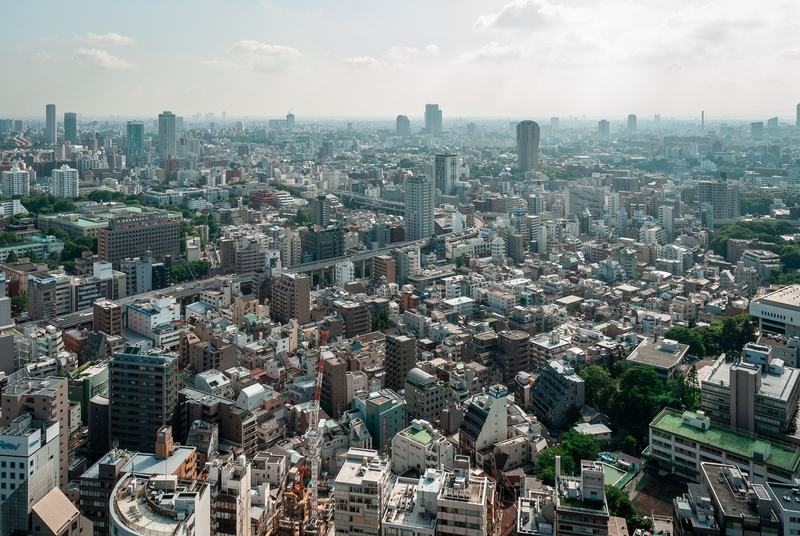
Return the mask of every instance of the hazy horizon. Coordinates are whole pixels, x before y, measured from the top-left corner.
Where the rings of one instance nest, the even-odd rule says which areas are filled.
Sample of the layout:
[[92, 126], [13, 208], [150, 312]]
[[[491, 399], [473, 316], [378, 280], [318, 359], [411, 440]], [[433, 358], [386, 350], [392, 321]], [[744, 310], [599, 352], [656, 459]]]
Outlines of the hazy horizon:
[[[90, 117], [154, 118], [165, 109], [189, 119], [196, 113], [227, 111], [228, 120], [246, 117], [254, 120], [284, 117], [290, 109], [301, 120], [389, 120], [401, 114], [420, 122], [425, 103], [439, 103], [445, 121], [567, 117], [621, 121], [632, 112], [644, 123], [658, 112], [663, 120], [699, 121], [701, 109], [706, 111], [706, 124], [727, 120], [763, 120], [777, 115], [782, 122], [794, 123], [800, 53], [792, 32], [800, 18], [800, 6], [771, 0], [755, 4], [743, 1], [659, 3], [628, 0], [409, 1], [402, 5], [352, 0], [332, 4], [320, 1], [248, 1], [231, 5], [203, 1], [188, 3], [138, 2], [135, 10], [92, 9], [93, 5], [49, 2], [6, 4], [4, 10], [8, 24], [0, 38], [3, 54], [0, 65], [9, 75], [0, 107], [0, 117], [44, 117], [45, 104], [55, 103], [60, 120], [68, 110]], [[42, 13], [58, 24], [41, 25]]]

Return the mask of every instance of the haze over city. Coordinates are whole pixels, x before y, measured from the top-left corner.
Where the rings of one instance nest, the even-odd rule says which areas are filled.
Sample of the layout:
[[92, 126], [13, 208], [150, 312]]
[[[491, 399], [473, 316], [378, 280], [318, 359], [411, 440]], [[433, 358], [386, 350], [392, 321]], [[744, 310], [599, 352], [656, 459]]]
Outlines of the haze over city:
[[[800, 49], [793, 34], [800, 21], [800, 5], [794, 2], [764, 1], [697, 2], [506, 0], [379, 2], [357, 1], [336, 2], [264, 0], [223, 4], [216, 2], [140, 2], [119, 17], [88, 4], [56, 2], [5, 2], [1, 12], [7, 24], [0, 38], [0, 66], [16, 80], [4, 88], [0, 114], [17, 117], [38, 114], [42, 103], [55, 101], [88, 117], [149, 117], [166, 108], [187, 116], [198, 111], [227, 111], [229, 117], [268, 117], [294, 110], [307, 117], [392, 117], [400, 112], [415, 117], [423, 102], [439, 102], [451, 117], [589, 116], [614, 118], [628, 115], [697, 118], [703, 108], [709, 117], [742, 118], [791, 114], [800, 80]], [[45, 15], [56, 24], [25, 24]]]

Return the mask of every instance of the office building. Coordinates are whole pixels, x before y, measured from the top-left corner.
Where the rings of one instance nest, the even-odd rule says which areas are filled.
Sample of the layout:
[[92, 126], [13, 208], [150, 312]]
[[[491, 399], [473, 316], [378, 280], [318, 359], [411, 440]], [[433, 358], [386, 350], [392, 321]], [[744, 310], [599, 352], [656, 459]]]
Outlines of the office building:
[[389, 255], [376, 255], [372, 260], [372, 277], [375, 279], [379, 279], [385, 276], [387, 284], [396, 283], [396, 273], [395, 260]]
[[289, 131], [290, 130], [295, 128], [295, 115], [289, 112], [286, 116], [286, 127]]
[[50, 419], [46, 420], [34, 419], [30, 413], [23, 413], [14, 419], [6, 420], [4, 407], [4, 420], [9, 423], [0, 428], [0, 464], [2, 468], [0, 475], [0, 533], [5, 534], [27, 533], [29, 517], [33, 506], [45, 497], [48, 492], [59, 486], [60, 438], [59, 423]]
[[434, 183], [428, 175], [413, 175], [406, 180], [405, 187], [405, 224], [406, 240], [416, 240], [429, 238], [435, 234], [434, 223], [434, 210], [435, 196]]
[[74, 198], [79, 196], [79, 178], [77, 169], [72, 169], [66, 164], [52, 171], [52, 192], [54, 197], [59, 197]]
[[0, 172], [0, 177], [2, 180], [2, 194], [7, 197], [18, 196], [26, 196], [30, 195], [30, 171], [15, 167], [13, 167], [9, 170]]
[[516, 136], [518, 156], [518, 169], [522, 171], [527, 171], [539, 169], [539, 157], [540, 127], [535, 121], [526, 120], [519, 123], [516, 129]]
[[71, 289], [72, 277], [61, 271], [54, 271], [44, 274], [28, 276], [28, 312], [33, 320], [39, 320], [55, 318], [69, 314], [71, 310]]
[[390, 480], [391, 475], [390, 464], [386, 458], [382, 458], [376, 450], [353, 448], [349, 448], [346, 458], [335, 479], [333, 491], [336, 498], [334, 516], [335, 536], [349, 536], [353, 534], [363, 534], [367, 536], [381, 536], [382, 532], [380, 523], [386, 512], [389, 502]]
[[459, 451], [467, 456], [479, 467], [484, 467], [484, 457], [491, 454], [489, 447], [508, 438], [507, 415], [506, 405], [508, 390], [502, 383], [490, 386], [487, 392], [475, 395], [464, 403], [466, 407], [463, 420], [459, 428]]
[[782, 524], [783, 530], [783, 534], [800, 534], [800, 501], [796, 501], [800, 494], [796, 485], [773, 483], [767, 482], [765, 486], [772, 500], [772, 509]]
[[45, 434], [47, 442], [54, 432], [57, 436], [57, 454], [53, 453], [52, 463], [57, 466], [53, 484], [60, 487], [65, 486], [68, 481], [69, 457], [69, 419], [68, 380], [64, 377], [49, 377], [32, 381], [25, 372], [19, 371], [9, 377], [9, 381], [2, 393], [3, 406], [2, 417], [2, 424], [4, 428], [12, 427], [13, 422], [18, 418], [27, 415], [38, 421], [58, 421], [55, 428], [48, 427], [49, 432]]
[[498, 334], [497, 343], [494, 360], [502, 368], [503, 374], [503, 383], [508, 386], [513, 385], [514, 380], [518, 372], [523, 371], [530, 371], [533, 363], [533, 356], [530, 335], [524, 331], [514, 330], [503, 330]]
[[385, 451], [390, 447], [391, 438], [405, 428], [406, 422], [406, 401], [391, 389], [382, 389], [375, 392], [359, 393], [354, 396], [352, 403], [353, 409], [360, 412], [364, 417], [364, 421], [373, 441], [373, 445], [376, 450]]
[[359, 335], [367, 334], [372, 331], [372, 316], [368, 307], [362, 302], [348, 302], [337, 307], [337, 311], [342, 317], [344, 321], [345, 337], [349, 339]]
[[699, 204], [708, 203], [713, 209], [713, 219], [727, 219], [738, 218], [740, 215], [740, 192], [738, 183], [729, 182], [725, 180], [705, 181], [698, 181], [697, 200]]
[[78, 141], [77, 128], [77, 114], [72, 112], [68, 112], [64, 114], [64, 139], [65, 143], [69, 143], [73, 145], [76, 145]]
[[127, 124], [128, 149], [126, 154], [133, 156], [143, 156], [145, 151], [144, 144], [144, 123], [139, 121], [129, 121]]
[[751, 481], [762, 484], [768, 481], [792, 484], [800, 472], [800, 446], [778, 441], [774, 442], [765, 437], [733, 430], [727, 427], [713, 425], [710, 417], [702, 411], [683, 413], [666, 407], [650, 422], [649, 435], [650, 459], [662, 470], [675, 474], [692, 482], [701, 482], [700, 465], [702, 461], [732, 464], [750, 475]]
[[329, 225], [331, 218], [331, 208], [326, 194], [319, 194], [316, 198], [311, 200], [310, 204], [311, 220], [311, 224], [325, 228]]
[[794, 427], [800, 399], [800, 369], [785, 367], [782, 360], [773, 358], [772, 346], [749, 343], [743, 348], [741, 360], [736, 362], [719, 359], [701, 380], [701, 401], [703, 412], [715, 422], [730, 426], [744, 432], [774, 435], [788, 434]]
[[598, 123], [598, 134], [601, 139], [608, 139], [610, 136], [610, 123], [606, 120], [600, 120]]
[[531, 403], [537, 414], [544, 422], [557, 428], [561, 428], [568, 424], [567, 413], [573, 406], [580, 410], [585, 404], [585, 384], [582, 378], [575, 372], [574, 368], [564, 361], [551, 360], [541, 371], [534, 383], [531, 392]]
[[580, 477], [561, 476], [561, 460], [558, 455], [556, 459], [555, 482], [555, 516], [556, 534], [563, 535], [608, 534], [609, 522], [609, 510], [606, 500], [604, 471], [602, 462], [582, 460], [580, 464]]
[[92, 529], [93, 525], [89, 519], [81, 515], [75, 506], [60, 489], [53, 489], [33, 506], [30, 513], [30, 526], [33, 530], [29, 533], [35, 536], [87, 536]]
[[452, 195], [455, 187], [455, 182], [459, 179], [458, 174], [458, 167], [459, 165], [458, 156], [454, 154], [440, 154], [435, 156], [434, 169], [435, 186], [443, 195], [447, 196]]
[[129, 346], [121, 353], [116, 354], [109, 363], [109, 386], [110, 436], [119, 442], [120, 448], [137, 451], [148, 452], [156, 442], [157, 432], [164, 426], [173, 426], [177, 404], [178, 370], [178, 360], [176, 356], [159, 350], [145, 350]]
[[493, 480], [486, 476], [477, 476], [472, 473], [469, 456], [455, 456], [453, 473], [447, 473], [437, 499], [437, 536], [486, 536], [495, 534], [498, 529], [495, 517], [495, 509], [500, 507], [495, 504], [496, 485]]
[[764, 130], [764, 126], [763, 122], [752, 122], [750, 128], [751, 138], [755, 140], [759, 140], [763, 139]]
[[[385, 386], [396, 391], [402, 389], [405, 383], [407, 375], [414, 367], [416, 363], [416, 339], [406, 335], [390, 334], [385, 338], [385, 345], [386, 357], [385, 361], [386, 373]], [[428, 417], [434, 419], [433, 415]]]
[[701, 466], [701, 482], [707, 493], [720, 533], [725, 535], [744, 534], [792, 534], [787, 530], [781, 531], [781, 521], [776, 513], [778, 509], [764, 483], [755, 483], [735, 465], [705, 462]]
[[176, 133], [176, 115], [170, 111], [165, 111], [158, 116], [159, 134], [158, 144], [159, 152], [159, 156], [162, 164], [167, 161], [168, 157], [173, 157], [177, 156]]
[[[396, 119], [396, 134], [399, 136], [408, 136], [411, 134], [411, 130], [410, 121], [407, 116], [403, 115], [398, 115]], [[800, 109], [800, 105], [798, 105], [799, 110]]]
[[45, 141], [46, 145], [55, 145], [57, 142], [57, 131], [56, 108], [56, 104], [48, 104], [46, 107]]
[[643, 366], [652, 368], [657, 372], [659, 379], [665, 383], [682, 375], [681, 367], [688, 351], [688, 345], [682, 344], [674, 340], [666, 339], [656, 342], [646, 337], [627, 358], [628, 363], [633, 366]]
[[419, 368], [414, 367], [408, 372], [404, 387], [404, 396], [407, 406], [408, 419], [424, 419], [437, 422], [440, 412], [454, 403], [453, 392], [448, 384]]
[[262, 250], [260, 241], [253, 237], [243, 237], [240, 242], [236, 242], [234, 261], [234, 268], [236, 274], [256, 273], [261, 272], [265, 266], [266, 252]]
[[424, 117], [425, 121], [425, 128], [427, 133], [433, 135], [437, 135], [442, 133], [442, 112], [439, 108], [439, 104], [426, 104]]
[[119, 480], [112, 492], [109, 520], [110, 534], [117, 536], [153, 536], [170, 535], [193, 536], [211, 536], [211, 490], [205, 481], [179, 481], [177, 476], [139, 473], [132, 471]]
[[634, 114], [630, 114], [627, 119], [627, 131], [629, 135], [634, 134], [637, 130], [637, 116]]
[[401, 474], [410, 469], [424, 473], [427, 469], [444, 470], [452, 470], [455, 453], [454, 446], [448, 440], [446, 436], [426, 420], [412, 420], [411, 426], [406, 428], [392, 438], [392, 447], [391, 451], [392, 469], [396, 474]]
[[273, 283], [270, 310], [271, 315], [274, 320], [283, 324], [289, 323], [290, 319], [296, 319], [300, 325], [308, 323], [310, 319], [310, 301], [311, 281], [308, 276], [300, 274], [282, 274], [280, 278]]
[[[421, 471], [422, 475], [418, 479], [414, 478], [400, 477], [394, 480], [389, 500], [389, 505], [381, 524], [384, 536], [435, 536], [437, 524], [437, 497], [443, 483], [444, 472], [436, 468]], [[393, 463], [393, 470], [398, 473]]]
[[122, 307], [117, 303], [106, 299], [103, 299], [93, 302], [93, 330], [113, 336], [121, 334], [122, 326]]
[[792, 285], [756, 298], [751, 301], [749, 311], [754, 320], [758, 319], [758, 327], [761, 332], [790, 337], [800, 337], [800, 285]]
[[180, 214], [151, 209], [145, 209], [135, 210], [131, 209], [116, 213], [108, 220], [108, 228], [98, 230], [98, 256], [100, 260], [111, 262], [115, 268], [120, 267], [120, 261], [126, 258], [144, 257], [148, 252], [157, 258], [164, 258], [170, 256], [176, 258], [180, 256]]
[[339, 418], [343, 412], [349, 409], [352, 398], [347, 396], [347, 382], [348, 366], [346, 361], [332, 352], [324, 349], [321, 353], [321, 359], [324, 359], [323, 370], [323, 380], [320, 401], [322, 406], [330, 410], [330, 416], [334, 418]]

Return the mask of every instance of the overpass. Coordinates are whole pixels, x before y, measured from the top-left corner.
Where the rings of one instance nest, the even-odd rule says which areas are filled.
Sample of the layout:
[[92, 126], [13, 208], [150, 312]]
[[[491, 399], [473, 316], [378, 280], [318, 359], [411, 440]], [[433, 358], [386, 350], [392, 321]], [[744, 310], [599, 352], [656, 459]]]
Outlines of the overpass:
[[405, 210], [405, 204], [401, 202], [391, 201], [381, 199], [369, 198], [361, 195], [336, 190], [334, 191], [330, 192], [344, 200], [348, 199], [356, 203], [365, 208], [376, 209], [395, 214], [404, 214]]

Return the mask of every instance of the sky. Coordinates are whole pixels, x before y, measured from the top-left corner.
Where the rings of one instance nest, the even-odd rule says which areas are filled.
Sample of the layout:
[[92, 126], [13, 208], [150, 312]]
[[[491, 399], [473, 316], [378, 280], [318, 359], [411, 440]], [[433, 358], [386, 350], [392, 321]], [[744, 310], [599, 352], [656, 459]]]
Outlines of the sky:
[[70, 110], [88, 117], [154, 118], [163, 109], [188, 117], [198, 112], [227, 112], [227, 117], [282, 117], [290, 110], [298, 117], [387, 118], [402, 114], [419, 121], [428, 102], [439, 104], [445, 118], [529, 118], [581, 116], [619, 120], [631, 112], [645, 119], [658, 112], [663, 117], [698, 118], [703, 109], [709, 122], [715, 117], [780, 118], [794, 123], [795, 106], [800, 100], [800, 3], [792, 0], [732, 0], [713, 2], [674, 0], [326, 0], [135, 1], [122, 3], [56, 2], [3, 2], [0, 11], [5, 23], [0, 38], [0, 70], [5, 74], [0, 95], [0, 117], [43, 116], [46, 103], [56, 103], [58, 115]]

